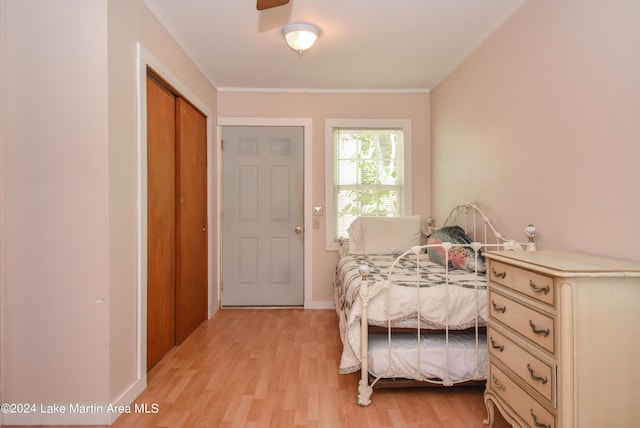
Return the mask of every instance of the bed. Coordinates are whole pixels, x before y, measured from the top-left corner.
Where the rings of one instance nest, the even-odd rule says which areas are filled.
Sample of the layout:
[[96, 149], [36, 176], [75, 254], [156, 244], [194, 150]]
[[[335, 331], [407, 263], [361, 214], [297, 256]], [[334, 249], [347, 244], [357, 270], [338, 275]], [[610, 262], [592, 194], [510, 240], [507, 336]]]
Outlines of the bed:
[[349, 243], [341, 243], [335, 277], [334, 296], [343, 347], [339, 373], [362, 372], [358, 388], [358, 405], [369, 406], [374, 386], [399, 385], [451, 385], [483, 382], [486, 378], [487, 347], [486, 330], [487, 308], [485, 270], [483, 252], [490, 250], [535, 250], [534, 236], [538, 233], [531, 224], [526, 230], [530, 242], [522, 243], [504, 238], [478, 206], [471, 203], [464, 203], [453, 208], [441, 228], [433, 227], [434, 222], [429, 220], [427, 229], [422, 229], [420, 216], [385, 218], [360, 217], [349, 227]]

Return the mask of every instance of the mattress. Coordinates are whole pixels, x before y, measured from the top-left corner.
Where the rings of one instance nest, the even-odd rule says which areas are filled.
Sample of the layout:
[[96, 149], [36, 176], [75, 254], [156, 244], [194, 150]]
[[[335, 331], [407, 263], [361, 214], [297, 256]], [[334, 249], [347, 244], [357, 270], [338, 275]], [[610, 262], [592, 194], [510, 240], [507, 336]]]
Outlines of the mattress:
[[392, 255], [359, 255], [346, 254], [339, 260], [336, 270], [334, 295], [336, 308], [338, 314], [343, 350], [340, 367], [341, 374], [360, 370], [360, 322], [362, 311], [362, 303], [359, 293], [361, 277], [357, 269], [365, 263], [369, 268], [368, 281], [369, 287], [381, 287], [379, 293], [369, 302], [368, 309], [369, 325], [400, 327], [409, 327], [439, 330], [447, 327], [452, 330], [461, 330], [486, 325], [486, 277], [465, 270], [449, 269], [430, 261], [426, 254], [422, 254], [417, 258], [412, 253], [397, 263], [389, 279], [389, 271], [398, 256]]
[[445, 334], [420, 334], [420, 347], [418, 347], [418, 333], [392, 333], [391, 338], [392, 351], [389, 352], [389, 339], [386, 333], [370, 334], [368, 351], [369, 363], [369, 373], [375, 377], [412, 379], [422, 381], [429, 380], [439, 383], [449, 374], [449, 380], [454, 383], [458, 383], [466, 381], [484, 379], [486, 374], [487, 360], [486, 335], [480, 333], [477, 344], [475, 334], [449, 334], [449, 346], [447, 351]]

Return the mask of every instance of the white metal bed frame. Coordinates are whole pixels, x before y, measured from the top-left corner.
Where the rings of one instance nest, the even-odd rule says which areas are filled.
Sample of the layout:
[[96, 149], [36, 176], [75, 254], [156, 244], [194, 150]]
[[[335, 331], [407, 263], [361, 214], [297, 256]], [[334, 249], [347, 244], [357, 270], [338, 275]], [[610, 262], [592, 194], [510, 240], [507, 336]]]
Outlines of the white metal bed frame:
[[[476, 264], [476, 320], [475, 324], [476, 368], [473, 378], [454, 382], [449, 376], [449, 325], [447, 316], [444, 329], [447, 374], [444, 379], [424, 379], [418, 369], [413, 380], [446, 386], [475, 380], [480, 381], [486, 379], [486, 374], [480, 373], [478, 359], [479, 351], [481, 346], [486, 346], [486, 342], [481, 344], [479, 338], [479, 303], [477, 262], [480, 250], [517, 250], [536, 251], [535, 238], [538, 230], [531, 224], [525, 229], [525, 233], [529, 239], [527, 243], [521, 243], [514, 240], [507, 240], [498, 232], [490, 220], [477, 205], [467, 202], [453, 208], [447, 217], [442, 227], [456, 225], [463, 227], [473, 241], [471, 244], [454, 244], [446, 242], [439, 244], [431, 244], [415, 246], [397, 257], [390, 269], [387, 278], [391, 278], [393, 270], [400, 259], [414, 254], [418, 267], [420, 263], [419, 254], [429, 248], [440, 247], [444, 249], [445, 259], [445, 290], [445, 305], [448, 305], [449, 263], [449, 249], [456, 247], [471, 247], [474, 252]], [[362, 406], [368, 406], [371, 402], [370, 398], [375, 384], [382, 379], [393, 377], [393, 373], [388, 373], [383, 376], [377, 377], [370, 382], [368, 355], [369, 338], [368, 311], [369, 302], [377, 296], [382, 290], [394, 286], [389, 280], [382, 281], [369, 285], [367, 278], [369, 269], [367, 265], [363, 265], [358, 269], [362, 279], [359, 291], [359, 295], [362, 301], [361, 326], [361, 375], [358, 387], [358, 404]], [[388, 352], [389, 360], [393, 351], [391, 344], [392, 325], [387, 322]], [[420, 354], [421, 330], [419, 326], [416, 328], [418, 345], [418, 368], [420, 364]], [[416, 272], [416, 293], [420, 292], [421, 277], [419, 268]], [[482, 226], [483, 243], [478, 241], [478, 216]], [[425, 234], [435, 231], [433, 218], [428, 221], [429, 228]], [[420, 305], [418, 305], [418, 319], [420, 319]]]

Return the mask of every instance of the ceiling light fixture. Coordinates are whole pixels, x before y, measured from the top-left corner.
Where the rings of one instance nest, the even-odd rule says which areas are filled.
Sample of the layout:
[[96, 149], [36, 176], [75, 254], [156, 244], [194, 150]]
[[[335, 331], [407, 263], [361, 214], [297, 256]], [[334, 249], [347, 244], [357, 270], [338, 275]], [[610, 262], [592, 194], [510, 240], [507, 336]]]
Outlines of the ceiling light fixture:
[[300, 56], [307, 50], [312, 47], [318, 37], [321, 35], [321, 29], [314, 25], [306, 23], [292, 23], [282, 27], [282, 33], [291, 49], [295, 50]]

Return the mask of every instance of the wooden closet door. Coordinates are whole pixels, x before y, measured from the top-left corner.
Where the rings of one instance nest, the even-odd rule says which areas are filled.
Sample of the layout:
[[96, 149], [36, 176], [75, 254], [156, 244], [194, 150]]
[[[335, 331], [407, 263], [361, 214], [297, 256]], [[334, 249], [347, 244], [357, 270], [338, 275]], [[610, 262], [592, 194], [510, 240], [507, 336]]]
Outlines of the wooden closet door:
[[176, 344], [182, 343], [207, 317], [207, 274], [208, 270], [207, 259], [207, 180], [206, 117], [183, 99], [177, 98], [177, 138], [176, 142], [177, 188], [177, 205], [176, 292]]
[[175, 197], [175, 148], [176, 130], [175, 126], [176, 98], [166, 87], [147, 75], [147, 259], [147, 370], [156, 364], [175, 344], [175, 282], [176, 274], [175, 261], [176, 231], [175, 208], [176, 204]]

